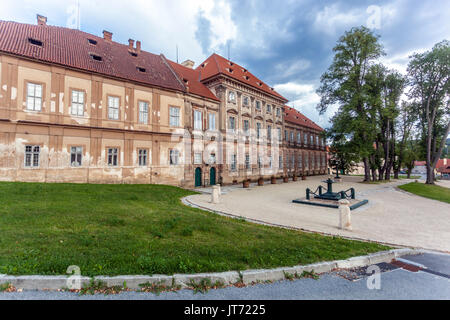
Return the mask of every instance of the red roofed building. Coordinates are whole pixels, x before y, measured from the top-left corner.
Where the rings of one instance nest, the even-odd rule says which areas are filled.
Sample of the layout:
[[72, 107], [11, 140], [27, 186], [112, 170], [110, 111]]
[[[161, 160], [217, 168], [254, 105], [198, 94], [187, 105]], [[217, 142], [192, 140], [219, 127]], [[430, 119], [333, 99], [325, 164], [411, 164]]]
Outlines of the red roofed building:
[[[317, 174], [326, 172], [322, 161], [326, 152], [320, 133], [322, 129], [295, 109], [285, 106], [288, 100], [243, 67], [216, 54], [212, 55], [194, 69], [194, 62], [189, 60], [179, 64], [157, 55], [142, 50], [140, 41], [129, 40], [127, 45], [114, 42], [112, 33], [103, 30], [103, 38], [77, 30], [47, 25], [46, 17], [38, 16], [37, 26], [0, 20], [0, 164], [0, 180], [19, 181], [105, 183], [160, 183], [184, 186], [203, 186], [217, 183], [235, 183], [263, 178]], [[291, 134], [301, 137], [297, 140], [290, 139]]]
[[326, 145], [324, 137], [322, 135], [323, 129], [294, 108], [285, 105], [284, 110], [284, 121], [285, 131], [284, 135], [286, 146], [287, 159], [291, 159], [288, 164], [289, 172], [292, 174], [302, 175], [325, 174], [328, 166]]

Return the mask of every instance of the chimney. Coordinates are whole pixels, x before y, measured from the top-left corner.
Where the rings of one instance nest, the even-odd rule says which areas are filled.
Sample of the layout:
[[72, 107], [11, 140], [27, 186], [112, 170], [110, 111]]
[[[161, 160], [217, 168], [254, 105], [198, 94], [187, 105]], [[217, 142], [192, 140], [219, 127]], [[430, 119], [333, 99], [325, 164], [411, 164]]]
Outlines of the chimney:
[[132, 39], [130, 39], [128, 40], [129, 44], [129, 50], [133, 51], [134, 49], [134, 40]]
[[114, 35], [110, 32], [105, 30], [103, 32], [103, 38], [107, 41], [112, 42], [112, 35]]
[[47, 17], [37, 14], [37, 24], [41, 26], [44, 25], [44, 26], [47, 25]]
[[136, 44], [136, 53], [138, 53], [138, 55], [141, 51], [141, 41], [137, 41]]
[[188, 68], [193, 69], [193, 68], [195, 64], [195, 62], [191, 60], [189, 60], [189, 59], [185, 61], [180, 64]]

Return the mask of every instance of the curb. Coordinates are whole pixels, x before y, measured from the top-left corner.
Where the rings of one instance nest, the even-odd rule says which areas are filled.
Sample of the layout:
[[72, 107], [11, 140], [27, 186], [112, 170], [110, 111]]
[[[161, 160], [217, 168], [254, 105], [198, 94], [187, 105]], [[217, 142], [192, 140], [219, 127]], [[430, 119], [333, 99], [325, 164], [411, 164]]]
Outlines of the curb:
[[[232, 285], [238, 283], [242, 283], [246, 285], [264, 282], [270, 282], [284, 280], [291, 276], [300, 276], [304, 272], [313, 272], [317, 274], [326, 273], [336, 269], [344, 269], [361, 267], [384, 262], [388, 263], [397, 258], [407, 255], [417, 255], [425, 252], [424, 250], [412, 249], [403, 248], [405, 249], [395, 249], [363, 256], [353, 257], [346, 260], [341, 260], [288, 267], [284, 267], [272, 269], [247, 270], [241, 272], [233, 271], [218, 273], [182, 274], [176, 274], [172, 276], [162, 275], [145, 276], [143, 275], [106, 277], [108, 276], [84, 277], [80, 278], [81, 286], [87, 286], [93, 281], [103, 281], [108, 287], [117, 286], [124, 286], [125, 283], [127, 288], [133, 290], [140, 289], [142, 284], [150, 284], [170, 286], [177, 285], [183, 288], [190, 287], [193, 283], [197, 284], [206, 279], [213, 283], [219, 282], [225, 285]], [[60, 290], [66, 288], [72, 277], [68, 276], [9, 276], [0, 274], [0, 284], [8, 283], [18, 289], [27, 290]]]

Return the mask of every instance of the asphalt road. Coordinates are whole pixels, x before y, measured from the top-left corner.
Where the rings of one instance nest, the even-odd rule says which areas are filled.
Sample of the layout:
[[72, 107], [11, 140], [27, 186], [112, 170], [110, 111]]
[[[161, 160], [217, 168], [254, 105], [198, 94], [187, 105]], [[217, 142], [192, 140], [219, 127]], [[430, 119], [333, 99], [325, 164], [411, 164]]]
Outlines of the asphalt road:
[[[269, 284], [260, 284], [243, 288], [229, 287], [221, 289], [211, 290], [204, 294], [186, 290], [175, 292], [162, 293], [158, 296], [152, 293], [126, 292], [115, 295], [79, 295], [74, 293], [62, 292], [29, 291], [9, 293], [0, 293], [0, 300], [32, 300], [36, 299], [53, 300], [73, 300], [77, 299], [86, 300], [186, 300], [289, 300], [318, 299], [353, 299], [362, 300], [385, 299], [439, 299], [450, 300], [450, 255], [430, 252], [421, 255], [404, 257], [401, 261], [407, 263], [407, 268], [414, 271], [405, 270], [402, 265], [380, 264], [381, 272], [378, 279], [374, 276], [366, 273], [366, 269], [350, 271], [338, 271], [321, 275], [318, 280], [310, 279], [302, 279], [291, 281], [282, 281]], [[368, 282], [372, 288], [368, 289]], [[376, 288], [379, 283], [379, 289]]]

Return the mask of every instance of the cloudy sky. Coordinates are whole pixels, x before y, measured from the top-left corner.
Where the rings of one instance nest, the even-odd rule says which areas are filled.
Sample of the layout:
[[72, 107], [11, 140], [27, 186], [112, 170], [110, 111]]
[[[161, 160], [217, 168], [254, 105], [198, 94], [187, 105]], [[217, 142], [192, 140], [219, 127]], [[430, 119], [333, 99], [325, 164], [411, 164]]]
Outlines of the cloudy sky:
[[450, 38], [450, 0], [405, 0], [383, 1], [346, 0], [336, 1], [314, 0], [156, 0], [65, 0], [0, 0], [0, 19], [29, 23], [36, 23], [36, 13], [48, 16], [48, 24], [76, 28], [78, 24], [77, 15], [77, 2], [80, 8], [80, 30], [100, 36], [105, 29], [112, 32], [114, 41], [126, 43], [129, 38], [142, 41], [143, 49], [155, 53], [161, 53], [175, 61], [177, 45], [179, 50], [179, 60], [192, 59], [198, 64], [214, 52], [228, 58], [228, 51], [232, 60], [248, 69], [291, 101], [289, 105], [293, 106], [324, 127], [328, 127], [328, 119], [335, 112], [331, 110], [325, 115], [319, 116], [315, 108], [319, 99], [315, 92], [322, 74], [329, 66], [333, 58], [332, 50], [338, 38], [347, 30], [354, 26], [365, 25], [379, 34], [386, 53], [383, 62], [389, 67], [405, 72], [409, 54], [430, 49], [437, 42]]

